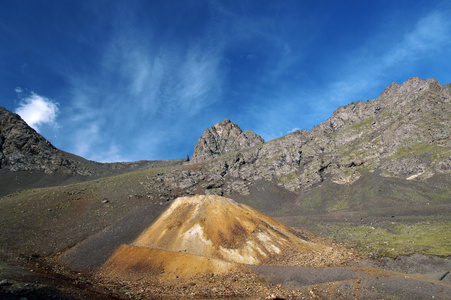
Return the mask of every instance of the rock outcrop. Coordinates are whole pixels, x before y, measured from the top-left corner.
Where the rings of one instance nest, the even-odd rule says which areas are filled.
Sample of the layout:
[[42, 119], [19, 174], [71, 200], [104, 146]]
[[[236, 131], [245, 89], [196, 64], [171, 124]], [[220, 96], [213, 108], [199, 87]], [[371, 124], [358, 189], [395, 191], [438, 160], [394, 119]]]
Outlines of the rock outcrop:
[[[293, 192], [306, 191], [328, 180], [341, 184], [356, 182], [363, 173], [379, 170], [383, 176], [391, 176], [411, 180], [422, 180], [437, 174], [451, 174], [451, 96], [450, 85], [444, 86], [434, 79], [411, 78], [401, 85], [394, 83], [387, 87], [377, 99], [352, 103], [337, 109], [329, 119], [309, 131], [298, 131], [256, 147], [252, 147], [224, 155], [204, 163], [209, 174], [222, 177], [215, 180], [214, 192], [225, 195], [236, 192], [241, 194], [249, 192], [249, 185], [259, 180], [276, 182], [281, 186]], [[197, 171], [196, 176], [206, 177]], [[211, 131], [206, 131], [207, 137]]]
[[242, 131], [240, 127], [232, 122], [228, 119], [225, 120], [216, 124], [212, 127], [204, 131], [203, 136], [199, 138], [198, 142], [195, 146], [191, 161], [194, 162], [201, 162], [218, 156], [227, 153], [238, 150], [243, 150], [247, 148], [263, 144], [265, 142], [262, 137], [250, 130]]

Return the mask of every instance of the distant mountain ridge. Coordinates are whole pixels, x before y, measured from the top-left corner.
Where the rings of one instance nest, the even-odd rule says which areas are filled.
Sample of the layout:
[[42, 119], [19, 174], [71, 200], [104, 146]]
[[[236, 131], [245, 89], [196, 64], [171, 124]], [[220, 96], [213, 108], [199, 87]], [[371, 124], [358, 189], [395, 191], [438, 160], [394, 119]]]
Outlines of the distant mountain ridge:
[[[195, 147], [190, 164], [202, 164], [198, 171], [184, 171], [165, 178], [172, 190], [182, 191], [173, 197], [200, 193], [199, 186], [204, 187], [202, 192], [221, 195], [248, 194], [250, 186], [259, 180], [270, 181], [291, 192], [300, 192], [309, 190], [328, 180], [340, 184], [356, 182], [364, 173], [378, 170], [382, 176], [391, 176], [411, 180], [422, 180], [438, 174], [451, 174], [451, 84], [444, 86], [434, 79], [411, 78], [402, 84], [393, 83], [384, 90], [378, 98], [370, 101], [352, 103], [338, 108], [329, 119], [309, 131], [297, 131], [266, 143], [258, 134], [248, 130], [243, 132], [239, 126], [226, 119], [205, 130]], [[88, 161], [57, 149], [28, 126], [19, 116], [1, 108], [0, 147], [1, 168], [11, 170], [38, 170], [46, 172], [58, 172], [96, 177], [111, 175], [152, 167], [174, 164], [187, 164], [180, 160], [165, 162], [145, 162], [104, 164]]]

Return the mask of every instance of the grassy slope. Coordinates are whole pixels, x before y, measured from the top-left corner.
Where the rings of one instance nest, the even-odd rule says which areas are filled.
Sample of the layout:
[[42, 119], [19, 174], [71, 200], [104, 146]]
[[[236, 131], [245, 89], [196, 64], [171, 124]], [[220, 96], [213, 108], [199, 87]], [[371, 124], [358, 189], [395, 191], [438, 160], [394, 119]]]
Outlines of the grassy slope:
[[299, 216], [286, 216], [283, 220], [290, 225], [307, 227], [312, 231], [345, 242], [365, 254], [371, 254], [377, 256], [389, 256], [393, 257], [415, 253], [430, 254], [444, 256], [451, 256], [451, 200], [450, 179], [446, 176], [435, 176], [423, 182], [415, 181], [409, 181], [391, 177], [383, 177], [376, 172], [366, 174], [352, 185], [340, 185], [328, 182], [319, 187], [304, 194], [297, 200], [297, 205], [302, 208], [303, 213]]

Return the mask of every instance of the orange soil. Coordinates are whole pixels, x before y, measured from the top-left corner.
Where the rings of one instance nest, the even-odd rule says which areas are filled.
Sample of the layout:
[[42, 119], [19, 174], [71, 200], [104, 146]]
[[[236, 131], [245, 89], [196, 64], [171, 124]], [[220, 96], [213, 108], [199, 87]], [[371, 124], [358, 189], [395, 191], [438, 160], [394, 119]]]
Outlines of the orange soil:
[[289, 227], [250, 207], [220, 196], [195, 196], [177, 198], [167, 210], [130, 245], [122, 245], [102, 267], [101, 273], [109, 277], [136, 280], [154, 276], [161, 277], [186, 277], [210, 273], [221, 274], [229, 272], [243, 271], [247, 265], [270, 264], [317, 266], [324, 266], [344, 260], [343, 252], [322, 243], [310, 242], [300, 238], [297, 232]]
[[163, 250], [183, 252], [226, 260], [227, 261], [248, 264], [258, 264], [270, 262], [273, 257], [283, 255], [285, 249], [295, 249], [299, 252], [313, 252], [324, 249], [324, 247], [300, 239], [291, 228], [248, 206], [239, 204], [232, 200], [218, 196], [196, 196], [178, 198], [162, 215], [159, 219], [141, 234], [132, 245], [141, 247], [162, 249]]
[[111, 278], [119, 278], [123, 280], [133, 280], [148, 279], [155, 276], [170, 277], [191, 277], [200, 274], [222, 274], [235, 271], [243, 270], [245, 266], [217, 259], [185, 253], [159, 250], [126, 245], [122, 245], [102, 267], [100, 273]]

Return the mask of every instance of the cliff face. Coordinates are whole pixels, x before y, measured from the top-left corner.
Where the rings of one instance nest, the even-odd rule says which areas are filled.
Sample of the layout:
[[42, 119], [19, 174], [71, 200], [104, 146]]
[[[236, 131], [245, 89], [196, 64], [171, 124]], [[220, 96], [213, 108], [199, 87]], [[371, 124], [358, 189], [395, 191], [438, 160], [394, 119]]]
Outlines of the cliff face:
[[[437, 174], [451, 174], [451, 85], [443, 86], [434, 79], [423, 80], [418, 78], [412, 78], [401, 85], [394, 83], [386, 88], [379, 97], [371, 101], [352, 103], [337, 109], [331, 118], [309, 131], [298, 131], [263, 144], [220, 156], [216, 159], [204, 162], [209, 173], [217, 177], [212, 192], [229, 194], [231, 192], [248, 193], [250, 183], [260, 180], [275, 181], [279, 185], [293, 192], [306, 191], [328, 180], [340, 184], [351, 183], [359, 179], [366, 172], [380, 171], [381, 175], [411, 180], [422, 180]], [[211, 131], [206, 130], [203, 136], [208, 136]], [[202, 160], [200, 155], [195, 158], [197, 162]]]
[[229, 152], [240, 150], [259, 145], [264, 143], [264, 140], [257, 134], [249, 130], [243, 132], [239, 126], [233, 123], [228, 119], [225, 120], [216, 124], [212, 127], [204, 131], [203, 136], [199, 138], [198, 142], [195, 147], [193, 155], [191, 160], [194, 162], [198, 162], [210, 159]]

